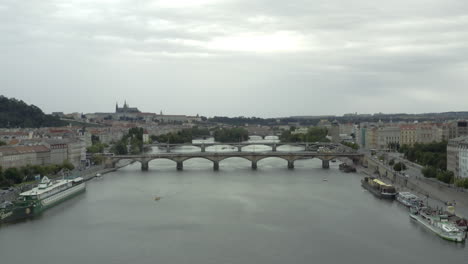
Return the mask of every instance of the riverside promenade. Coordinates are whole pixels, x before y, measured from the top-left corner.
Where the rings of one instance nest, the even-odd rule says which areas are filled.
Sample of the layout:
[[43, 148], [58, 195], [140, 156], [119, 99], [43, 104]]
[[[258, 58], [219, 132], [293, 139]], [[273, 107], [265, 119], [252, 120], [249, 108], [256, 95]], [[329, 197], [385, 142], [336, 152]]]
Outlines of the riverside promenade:
[[414, 193], [423, 198], [427, 198], [430, 205], [434, 207], [445, 208], [447, 203], [455, 203], [456, 214], [464, 218], [468, 218], [468, 194], [467, 190], [437, 181], [434, 179], [425, 178], [422, 174], [419, 169], [420, 166], [403, 159], [399, 159], [409, 167], [415, 168], [406, 177], [405, 174], [394, 171], [391, 167], [375, 158], [368, 155], [365, 158], [365, 164], [367, 161], [367, 168], [361, 167], [358, 171], [374, 177], [380, 177], [389, 181], [397, 187], [398, 191], [409, 191]]

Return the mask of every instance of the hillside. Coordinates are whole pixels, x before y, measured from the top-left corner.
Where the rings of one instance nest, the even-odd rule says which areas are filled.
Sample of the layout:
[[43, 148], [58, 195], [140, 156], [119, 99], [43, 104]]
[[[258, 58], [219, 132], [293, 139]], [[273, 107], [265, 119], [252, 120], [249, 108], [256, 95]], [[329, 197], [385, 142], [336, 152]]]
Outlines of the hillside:
[[60, 126], [67, 124], [56, 117], [49, 115], [44, 114], [41, 109], [33, 105], [29, 105], [22, 101], [12, 98], [11, 99], [0, 95], [0, 128], [14, 128], [19, 127], [23, 128], [25, 127], [30, 128], [39, 127]]

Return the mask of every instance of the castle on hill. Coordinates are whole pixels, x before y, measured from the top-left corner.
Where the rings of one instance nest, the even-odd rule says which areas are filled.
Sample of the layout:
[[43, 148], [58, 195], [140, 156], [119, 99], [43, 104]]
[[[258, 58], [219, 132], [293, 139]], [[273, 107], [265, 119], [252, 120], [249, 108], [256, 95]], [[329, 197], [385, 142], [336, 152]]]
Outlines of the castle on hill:
[[119, 107], [117, 102], [116, 104], [116, 108], [115, 113], [140, 113], [140, 111], [135, 107], [129, 107], [125, 100], [123, 107]]

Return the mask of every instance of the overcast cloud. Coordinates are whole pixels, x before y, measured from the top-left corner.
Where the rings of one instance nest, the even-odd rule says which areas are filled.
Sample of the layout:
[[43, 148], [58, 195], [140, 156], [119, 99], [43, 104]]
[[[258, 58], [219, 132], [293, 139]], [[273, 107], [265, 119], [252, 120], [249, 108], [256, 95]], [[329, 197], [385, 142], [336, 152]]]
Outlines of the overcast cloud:
[[428, 112], [468, 110], [468, 0], [315, 0], [270, 1], [262, 0], [58, 0], [0, 0], [0, 94], [21, 99], [39, 106], [46, 112], [112, 112], [116, 101], [126, 101], [146, 112], [162, 112], [170, 114], [187, 114], [272, 117], [279, 116], [387, 112]]

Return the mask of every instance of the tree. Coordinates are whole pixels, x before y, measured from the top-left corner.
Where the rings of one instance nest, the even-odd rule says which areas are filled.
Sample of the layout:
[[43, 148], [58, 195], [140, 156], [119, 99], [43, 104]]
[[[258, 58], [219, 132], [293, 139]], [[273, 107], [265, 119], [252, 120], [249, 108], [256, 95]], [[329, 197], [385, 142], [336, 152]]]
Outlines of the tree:
[[117, 143], [114, 147], [114, 153], [118, 155], [126, 155], [128, 153], [127, 148], [127, 146], [125, 142], [120, 141], [120, 142]]
[[395, 164], [395, 160], [393, 159], [389, 161], [389, 165], [392, 166]]
[[438, 180], [443, 182], [449, 184], [453, 183], [454, 179], [454, 173], [451, 171], [438, 171], [436, 177]]
[[0, 146], [6, 145], [6, 142], [0, 140]]
[[429, 178], [436, 178], [437, 174], [437, 169], [435, 167], [429, 166], [425, 166], [421, 171], [424, 177]]
[[98, 165], [102, 164], [104, 162], [105, 158], [104, 156], [100, 155], [93, 155], [91, 159], [91, 162], [92, 160], [93, 164]]
[[4, 178], [11, 183], [16, 184], [18, 184], [22, 182], [23, 178], [23, 176], [20, 171], [16, 168], [9, 168], [5, 170], [4, 174]]
[[399, 162], [395, 164], [393, 168], [395, 171], [399, 171], [406, 170], [406, 165], [404, 163], [400, 162]]
[[64, 160], [62, 164], [62, 168], [66, 169], [70, 171], [74, 169], [74, 165], [68, 160]]

